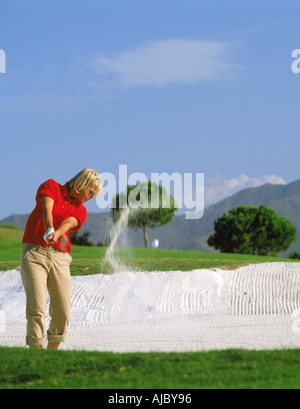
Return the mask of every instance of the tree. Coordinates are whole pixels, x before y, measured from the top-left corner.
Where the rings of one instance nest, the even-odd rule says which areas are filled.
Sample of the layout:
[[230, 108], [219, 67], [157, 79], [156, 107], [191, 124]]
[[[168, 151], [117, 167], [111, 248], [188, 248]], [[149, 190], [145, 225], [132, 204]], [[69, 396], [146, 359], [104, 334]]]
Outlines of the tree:
[[239, 206], [230, 210], [221, 217], [215, 221], [215, 233], [208, 238], [208, 245], [214, 247], [224, 253], [234, 253], [260, 255], [277, 255], [281, 252], [286, 251], [295, 240], [297, 231], [290, 221], [283, 217], [279, 217], [275, 211], [264, 205], [257, 207], [253, 207], [249, 206]]
[[144, 239], [146, 248], [150, 247], [147, 232], [147, 227], [152, 228], [170, 223], [172, 220], [177, 209], [174, 197], [168, 194], [165, 188], [155, 183], [149, 182], [144, 182], [134, 186], [128, 185], [126, 194], [122, 193], [120, 196], [118, 193], [114, 199], [113, 207], [111, 213], [114, 223], [118, 221], [125, 207], [129, 207], [128, 226], [136, 230], [143, 229]]
[[300, 260], [300, 253], [297, 251], [293, 251], [295, 252], [291, 252], [289, 255], [289, 259], [298, 260]]
[[89, 239], [89, 238], [91, 234], [90, 232], [86, 232], [81, 235], [80, 235], [76, 232], [71, 232], [69, 236], [72, 244], [80, 246], [93, 246], [93, 244]]

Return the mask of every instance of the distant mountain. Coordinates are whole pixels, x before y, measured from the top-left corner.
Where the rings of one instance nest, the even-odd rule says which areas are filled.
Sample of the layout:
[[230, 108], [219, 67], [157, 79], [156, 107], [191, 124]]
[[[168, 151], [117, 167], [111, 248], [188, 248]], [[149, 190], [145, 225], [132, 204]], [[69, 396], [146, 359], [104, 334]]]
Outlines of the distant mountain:
[[[249, 205], [258, 206], [262, 204], [274, 209], [280, 216], [284, 216], [296, 226], [298, 231], [297, 240], [288, 251], [285, 255], [294, 250], [300, 251], [300, 180], [287, 185], [276, 185], [268, 184], [255, 188], [251, 188], [240, 191], [234, 195], [206, 208], [202, 219], [196, 220], [186, 220], [184, 216], [175, 216], [171, 224], [157, 228], [148, 229], [148, 233], [150, 242], [155, 238], [159, 239], [161, 248], [170, 249], [205, 251], [214, 252], [214, 249], [207, 245], [207, 237], [214, 232], [214, 221], [224, 213], [230, 209], [239, 205]], [[90, 213], [81, 233], [88, 231], [91, 233], [91, 240], [96, 244], [100, 242], [104, 243], [109, 236], [113, 224], [109, 213]], [[143, 247], [144, 244], [142, 231], [134, 231], [127, 228], [120, 238], [119, 245], [129, 247]], [[13, 215], [0, 221], [0, 224], [9, 223], [25, 228], [28, 215]]]

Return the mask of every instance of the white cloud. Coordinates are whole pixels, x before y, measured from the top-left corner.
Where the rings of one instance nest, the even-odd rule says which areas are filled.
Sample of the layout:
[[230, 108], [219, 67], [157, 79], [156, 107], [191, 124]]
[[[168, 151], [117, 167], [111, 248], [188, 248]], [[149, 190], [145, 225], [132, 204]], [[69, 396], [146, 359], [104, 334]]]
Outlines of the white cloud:
[[244, 174], [242, 174], [236, 178], [225, 179], [220, 176], [218, 176], [213, 179], [207, 179], [205, 183], [205, 198], [206, 206], [210, 204], [215, 203], [236, 193], [241, 190], [253, 187], [258, 187], [268, 183], [275, 184], [286, 184], [286, 181], [282, 177], [274, 175], [266, 175], [259, 177], [255, 178], [251, 178]]
[[224, 78], [230, 76], [242, 67], [226, 61], [230, 45], [224, 42], [204, 41], [194, 41], [175, 39], [171, 39], [144, 43], [130, 50], [121, 52], [117, 55], [111, 57], [101, 54], [96, 57], [93, 64], [93, 68], [96, 74], [102, 77], [107, 81], [111, 81], [120, 83], [125, 86], [130, 86], [135, 85], [142, 86], [151, 85], [160, 87], [175, 83], [193, 84], [209, 80], [214, 80]]

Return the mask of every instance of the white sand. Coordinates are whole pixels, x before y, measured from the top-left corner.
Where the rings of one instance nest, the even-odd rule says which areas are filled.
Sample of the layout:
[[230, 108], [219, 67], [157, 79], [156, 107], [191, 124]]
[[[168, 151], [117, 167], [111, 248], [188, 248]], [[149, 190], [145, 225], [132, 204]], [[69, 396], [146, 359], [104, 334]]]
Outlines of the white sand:
[[[244, 267], [232, 272], [216, 270], [197, 270], [189, 272], [125, 272], [108, 275], [97, 275], [72, 278], [72, 312], [67, 342], [63, 345], [62, 349], [78, 349], [121, 352], [138, 351], [190, 351], [233, 348], [260, 349], [289, 348], [300, 347], [300, 263], [271, 263]], [[18, 269], [0, 273], [0, 345], [13, 346], [24, 346], [26, 329], [25, 310], [25, 295]]]

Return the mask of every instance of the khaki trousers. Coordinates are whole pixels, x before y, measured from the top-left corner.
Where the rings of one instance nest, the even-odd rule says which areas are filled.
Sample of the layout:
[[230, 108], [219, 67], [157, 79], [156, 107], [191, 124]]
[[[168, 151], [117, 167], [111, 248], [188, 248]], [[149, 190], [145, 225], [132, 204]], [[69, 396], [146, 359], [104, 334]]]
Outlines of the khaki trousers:
[[[26, 344], [32, 347], [43, 347], [47, 341], [57, 343], [66, 341], [67, 328], [69, 323], [71, 308], [71, 289], [70, 266], [72, 258], [68, 253], [60, 252], [52, 247], [48, 248], [31, 244], [25, 244], [22, 251], [21, 260], [21, 275], [27, 298], [26, 308], [27, 330]], [[49, 329], [46, 335], [47, 289], [50, 297], [50, 305], [49, 312], [51, 320]]]

